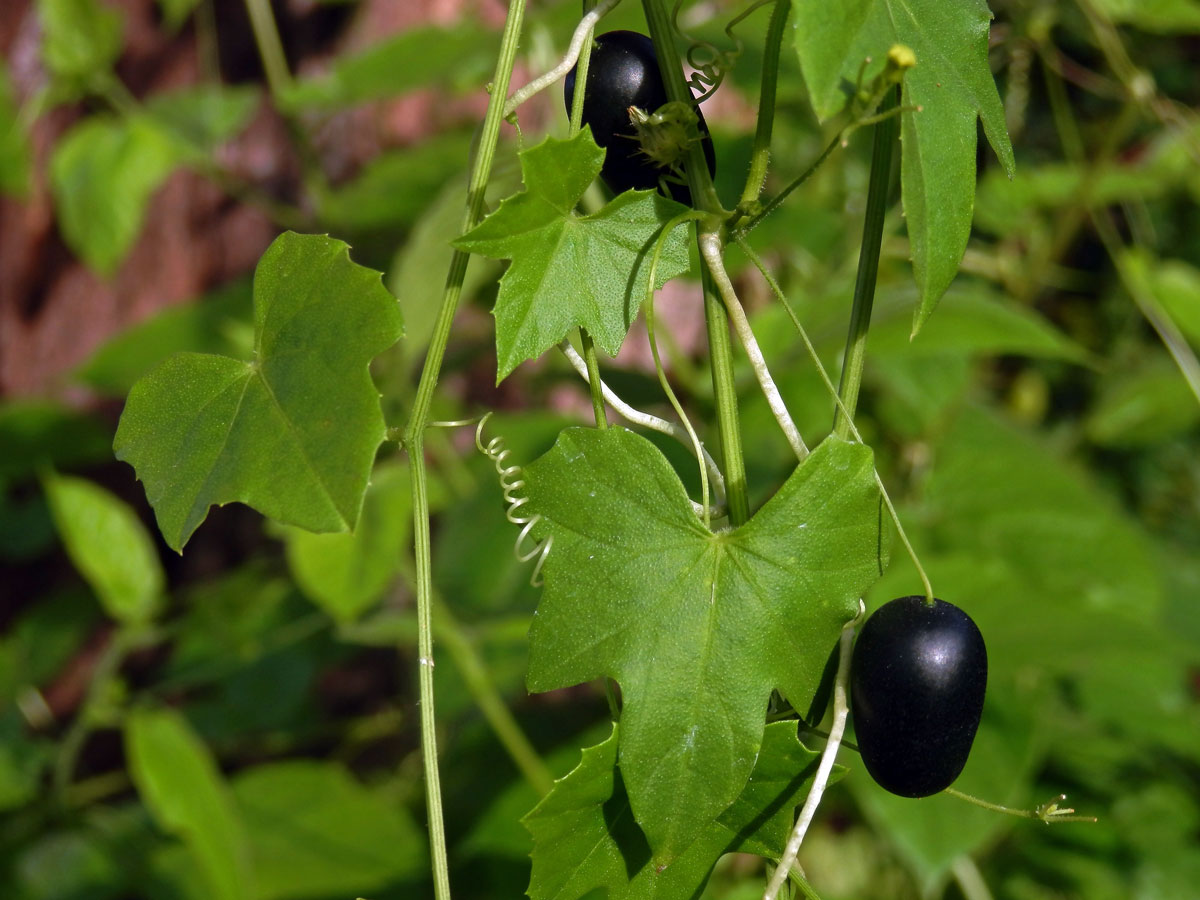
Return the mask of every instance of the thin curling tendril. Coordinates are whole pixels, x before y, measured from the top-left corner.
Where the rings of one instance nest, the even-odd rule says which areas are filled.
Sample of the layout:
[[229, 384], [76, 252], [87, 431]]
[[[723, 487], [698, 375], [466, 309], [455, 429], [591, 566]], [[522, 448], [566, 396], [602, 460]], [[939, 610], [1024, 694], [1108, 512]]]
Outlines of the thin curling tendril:
[[678, 19], [683, 0], [677, 0], [671, 13], [675, 31], [688, 41], [690, 45], [686, 54], [686, 62], [693, 71], [686, 83], [689, 89], [698, 92], [693, 101], [696, 105], [711, 96], [719, 87], [728, 73], [744, 51], [744, 44], [733, 32], [734, 27], [758, 9], [776, 0], [758, 0], [728, 23], [724, 30], [726, 35], [735, 45], [733, 50], [721, 50], [711, 43], [691, 37], [680, 27]]
[[[742, 236], [736, 236], [735, 241], [759, 271], [777, 300], [781, 303], [790, 318], [802, 341], [809, 356], [834, 403], [846, 418], [852, 435], [860, 444], [866, 444], [842, 401], [801, 322], [778, 283], [767, 268], [764, 261], [750, 246]], [[897, 530], [897, 534], [912, 562], [922, 583], [926, 597], [932, 600], [934, 593], [930, 580], [901, 522], [877, 468], [873, 467], [874, 477], [889, 515]]]
[[526, 515], [519, 510], [529, 502], [529, 498], [518, 493], [526, 486], [521, 466], [507, 464], [507, 458], [511, 451], [505, 447], [503, 436], [496, 435], [484, 445], [482, 438], [483, 430], [492, 413], [488, 412], [479, 422], [474, 436], [477, 449], [491, 460], [496, 471], [507, 508], [505, 514], [509, 522], [521, 528], [514, 544], [514, 556], [522, 563], [537, 559], [529, 583], [536, 588], [543, 583], [541, 576], [542, 568], [553, 543], [553, 535], [548, 535], [540, 541], [535, 541], [530, 549], [523, 549], [523, 545], [531, 539], [531, 532], [543, 518], [542, 514]]
[[671, 387], [662, 366], [654, 334], [654, 288], [658, 266], [666, 239], [675, 228], [686, 222], [702, 219], [704, 215], [694, 210], [690, 210], [676, 216], [665, 225], [657, 238], [648, 270], [644, 303], [647, 332], [658, 378], [666, 396], [679, 417], [691, 441], [699, 467], [702, 495], [702, 518], [706, 529], [710, 526], [709, 484], [705, 462], [706, 456], [701, 442], [682, 406]]

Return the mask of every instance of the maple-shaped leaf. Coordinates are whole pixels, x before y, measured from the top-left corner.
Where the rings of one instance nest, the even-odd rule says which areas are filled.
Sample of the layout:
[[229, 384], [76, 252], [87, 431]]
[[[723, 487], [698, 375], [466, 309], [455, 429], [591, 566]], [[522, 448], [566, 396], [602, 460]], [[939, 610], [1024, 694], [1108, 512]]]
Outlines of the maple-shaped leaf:
[[[605, 155], [586, 128], [570, 141], [550, 138], [520, 154], [525, 190], [507, 199], [479, 225], [454, 242], [455, 247], [493, 258], [513, 261], [502, 279], [494, 309], [498, 362], [497, 383], [526, 359], [535, 359], [578, 327], [586, 328], [598, 346], [615, 356], [641, 306], [653, 247], [663, 225], [685, 208], [651, 190], [624, 192], [592, 216], [577, 214], [575, 205], [599, 172]], [[655, 288], [689, 269], [687, 229], [677, 228], [666, 240], [656, 274]]]
[[382, 285], [380, 273], [351, 262], [345, 243], [318, 235], [288, 233], [279, 236], [261, 257], [254, 278], [254, 353], [248, 361], [210, 354], [181, 353], [166, 359], [132, 387], [113, 443], [116, 457], [134, 465], [168, 546], [180, 551], [212, 505], [240, 501], [275, 519], [315, 531], [346, 531], [358, 518], [375, 454], [386, 433], [378, 395], [367, 368], [372, 358], [394, 343], [403, 332], [398, 303]]
[[[534, 840], [529, 896], [534, 900], [574, 900], [595, 889], [606, 888], [608, 900], [689, 900], [698, 894], [721, 855], [730, 852], [748, 852], [775, 859], [781, 856], [793, 823], [794, 811], [808, 793], [820, 755], [805, 748], [797, 739], [796, 722], [778, 722], [765, 727], [762, 747], [746, 785], [734, 803], [708, 824], [684, 853], [661, 871], [650, 860], [650, 848], [634, 821], [618, 763], [618, 725], [602, 744], [583, 750], [581, 762], [523, 820]], [[840, 778], [845, 770], [835, 766], [832, 779]]]
[[915, 51], [916, 65], [904, 74], [902, 104], [913, 109], [902, 114], [902, 194], [916, 280], [921, 293], [912, 331], [917, 333], [955, 276], [966, 247], [972, 220], [976, 171], [976, 121], [981, 118], [986, 136], [1010, 178], [1015, 168], [1002, 105], [988, 63], [988, 36], [991, 14], [985, 0], [836, 0], [826, 3], [800, 3], [794, 11], [795, 42], [812, 103], [822, 120], [842, 110], [865, 58], [874, 61], [864, 70], [867, 81], [882, 70], [890, 48], [899, 42]]
[[566, 429], [549, 452], [526, 468], [529, 515], [542, 515], [533, 533], [553, 540], [544, 567], [545, 590], [530, 632], [529, 689], [541, 692], [609, 675], [620, 683], [623, 699], [620, 765], [636, 819], [648, 838], [657, 866], [676, 858], [741, 793], [758, 754], [771, 689], [780, 690], [797, 709], [808, 709], [842, 625], [856, 613], [858, 598], [882, 570], [879, 500], [870, 448], [831, 437], [820, 444], [750, 521], [733, 530], [711, 532], [698, 520], [676, 472], [652, 442], [615, 426], [605, 430]]

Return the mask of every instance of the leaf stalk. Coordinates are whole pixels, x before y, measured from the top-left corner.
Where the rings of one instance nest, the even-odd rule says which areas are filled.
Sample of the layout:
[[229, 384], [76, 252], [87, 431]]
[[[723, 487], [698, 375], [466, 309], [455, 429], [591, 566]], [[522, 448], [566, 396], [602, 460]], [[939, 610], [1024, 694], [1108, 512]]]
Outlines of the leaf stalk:
[[[899, 134], [899, 117], [885, 115], [874, 127], [874, 141], [866, 210], [850, 322], [838, 395], [841, 401], [834, 418], [834, 431], [840, 438], [849, 439], [851, 421], [855, 412], [861, 384], [881, 250], [883, 228], [891, 192], [894, 152]], [[900, 90], [898, 85], [885, 96], [881, 109], [884, 114], [898, 105]]]

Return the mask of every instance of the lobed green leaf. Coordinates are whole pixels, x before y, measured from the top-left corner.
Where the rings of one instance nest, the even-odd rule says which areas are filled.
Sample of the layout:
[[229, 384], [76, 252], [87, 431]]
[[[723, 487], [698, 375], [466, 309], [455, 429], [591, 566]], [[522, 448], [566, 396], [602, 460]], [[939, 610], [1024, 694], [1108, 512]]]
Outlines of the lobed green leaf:
[[275, 519], [316, 531], [345, 531], [357, 522], [375, 453], [385, 435], [379, 396], [367, 370], [370, 360], [396, 341], [403, 330], [397, 302], [380, 283], [380, 274], [351, 262], [346, 244], [327, 237], [289, 233], [280, 236], [261, 257], [254, 281], [255, 325], [254, 356], [248, 361], [189, 352], [171, 357], [138, 382], [131, 391], [114, 440], [115, 456], [135, 466], [168, 544], [179, 551], [213, 504], [241, 501]]
[[910, 109], [902, 114], [902, 192], [915, 276], [920, 292], [912, 333], [918, 332], [955, 276], [965, 250], [971, 226], [976, 170], [976, 120], [982, 120], [984, 131], [1010, 178], [1016, 166], [1004, 119], [1004, 111], [987, 61], [990, 13], [985, 0], [945, 4], [939, 0], [839, 0], [833, 3], [801, 3], [795, 7], [795, 44], [814, 108], [821, 119], [829, 118], [843, 109], [866, 60], [865, 78], [870, 79], [881, 71], [890, 48], [897, 43], [910, 47], [918, 63], [904, 74], [902, 104]]
[[661, 866], [678, 857], [742, 791], [760, 749], [765, 708], [772, 689], [781, 691], [798, 710], [809, 708], [842, 625], [856, 613], [858, 598], [885, 565], [871, 450], [830, 438], [820, 444], [749, 523], [730, 531], [709, 532], [697, 518], [675, 471], [652, 443], [619, 427], [600, 431], [575, 427], [562, 433], [553, 449], [526, 469], [529, 514], [545, 517], [534, 534], [554, 541], [544, 564], [545, 590], [530, 632], [529, 689], [540, 692], [608, 675], [621, 683], [623, 701], [620, 761], [634, 814]]
[[[600, 170], [604, 156], [587, 129], [568, 141], [550, 138], [520, 154], [525, 190], [503, 202], [498, 210], [454, 243], [456, 247], [493, 258], [513, 260], [501, 281], [495, 309], [499, 382], [524, 360], [534, 359], [566, 337], [576, 327], [585, 327], [602, 350], [615, 356], [640, 309], [645, 292], [651, 253], [663, 225], [684, 207], [652, 191], [624, 192], [594, 215], [578, 216], [574, 207]], [[676, 229], [666, 240], [655, 281], [655, 289], [689, 269], [686, 229]]]
[[[744, 789], [730, 807], [704, 826], [700, 835], [678, 859], [662, 869], [651, 861], [650, 849], [634, 821], [618, 765], [618, 726], [614, 723], [612, 735], [600, 745], [583, 749], [580, 763], [522, 820], [534, 838], [533, 865], [528, 895], [534, 900], [574, 900], [596, 889], [606, 889], [609, 900], [689, 900], [699, 894], [721, 854], [732, 852], [747, 852], [775, 858], [781, 856], [794, 819], [794, 812], [811, 786], [820, 755], [803, 747], [797, 739], [795, 722], [779, 722], [765, 727], [761, 749]], [[836, 766], [831, 779], [836, 781], [846, 770]]]

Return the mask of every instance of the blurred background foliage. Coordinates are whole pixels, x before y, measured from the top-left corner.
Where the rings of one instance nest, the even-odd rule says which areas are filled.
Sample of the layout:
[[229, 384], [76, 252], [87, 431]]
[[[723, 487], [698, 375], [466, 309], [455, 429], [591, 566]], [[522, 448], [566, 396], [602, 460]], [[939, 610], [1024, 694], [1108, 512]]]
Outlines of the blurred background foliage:
[[[382, 456], [355, 536], [269, 528], [245, 508], [216, 509], [180, 558], [164, 548], [130, 468], [112, 462], [110, 443], [125, 392], [155, 362], [180, 349], [244, 354], [251, 336], [248, 271], [279, 228], [327, 232], [351, 242], [357, 261], [378, 267], [405, 310], [409, 337], [375, 363], [390, 421], [402, 422], [463, 210], [466, 161], [504, 10], [500, 3], [414, 4], [390, 21], [378, 2], [276, 2], [281, 45], [260, 64], [249, 17], [233, 0], [43, 0], [7, 4], [0, 20], [0, 282], [0, 562], [0, 894], [14, 900], [320, 900], [430, 896], [415, 702], [416, 630], [410, 591], [408, 475], [400, 457]], [[1029, 809], [1060, 794], [1099, 823], [1047, 827], [942, 797], [905, 801], [880, 791], [845, 752], [852, 773], [830, 793], [800, 859], [825, 900], [884, 898], [1184, 898], [1200, 896], [1200, 192], [1200, 4], [1192, 0], [997, 0], [990, 53], [1017, 153], [1018, 175], [1010, 182], [981, 143], [974, 233], [959, 277], [917, 340], [908, 340], [914, 296], [899, 208], [888, 222], [859, 423], [938, 591], [974, 615], [990, 646], [991, 682], [980, 737], [958, 788], [997, 803]], [[528, 882], [530, 839], [517, 821], [605, 730], [606, 702], [593, 686], [533, 697], [524, 694], [525, 634], [538, 596], [514, 556], [494, 473], [465, 430], [432, 432], [438, 715], [455, 896], [520, 897]], [[750, 237], [774, 268], [831, 370], [838, 364], [849, 312], [869, 160], [868, 140], [859, 134]], [[547, 447], [562, 424], [588, 417], [587, 396], [560, 357], [525, 366], [497, 388], [489, 312], [499, 266], [474, 259], [438, 402], [443, 420], [500, 410], [489, 425], [526, 462]], [[832, 403], [758, 275], [731, 253], [770, 365], [805, 435], [829, 431]], [[744, 52], [705, 112], [719, 156], [718, 189], [732, 207], [749, 157], [765, 11], [739, 26]], [[713, 421], [695, 286], [674, 286], [659, 300], [671, 375], [696, 421]], [[774, 185], [805, 169], [827, 141], [808, 106], [794, 55], [784, 53], [772, 160]], [[742, 425], [754, 498], [761, 503], [787, 475], [790, 457], [746, 366]], [[533, 2], [524, 47], [527, 72], [545, 70], [563, 49], [579, 4]], [[628, 402], [660, 413], [665, 407], [638, 328], [605, 377]], [[729, 856], [719, 864], [705, 897], [752, 898], [762, 893], [761, 860]], [[521, 112], [524, 141], [566, 129], [555, 91]], [[740, 5], [689, 4], [686, 29], [723, 46], [722, 27]], [[869, 601], [920, 591], [914, 571], [898, 556]], [[507, 130], [493, 196], [515, 190], [517, 133]], [[146, 260], [157, 240], [169, 259], [216, 259], [174, 278]], [[629, 0], [602, 27], [641, 27], [640, 6]], [[680, 448], [664, 446], [688, 478]], [[108, 318], [87, 318], [109, 298]]]

